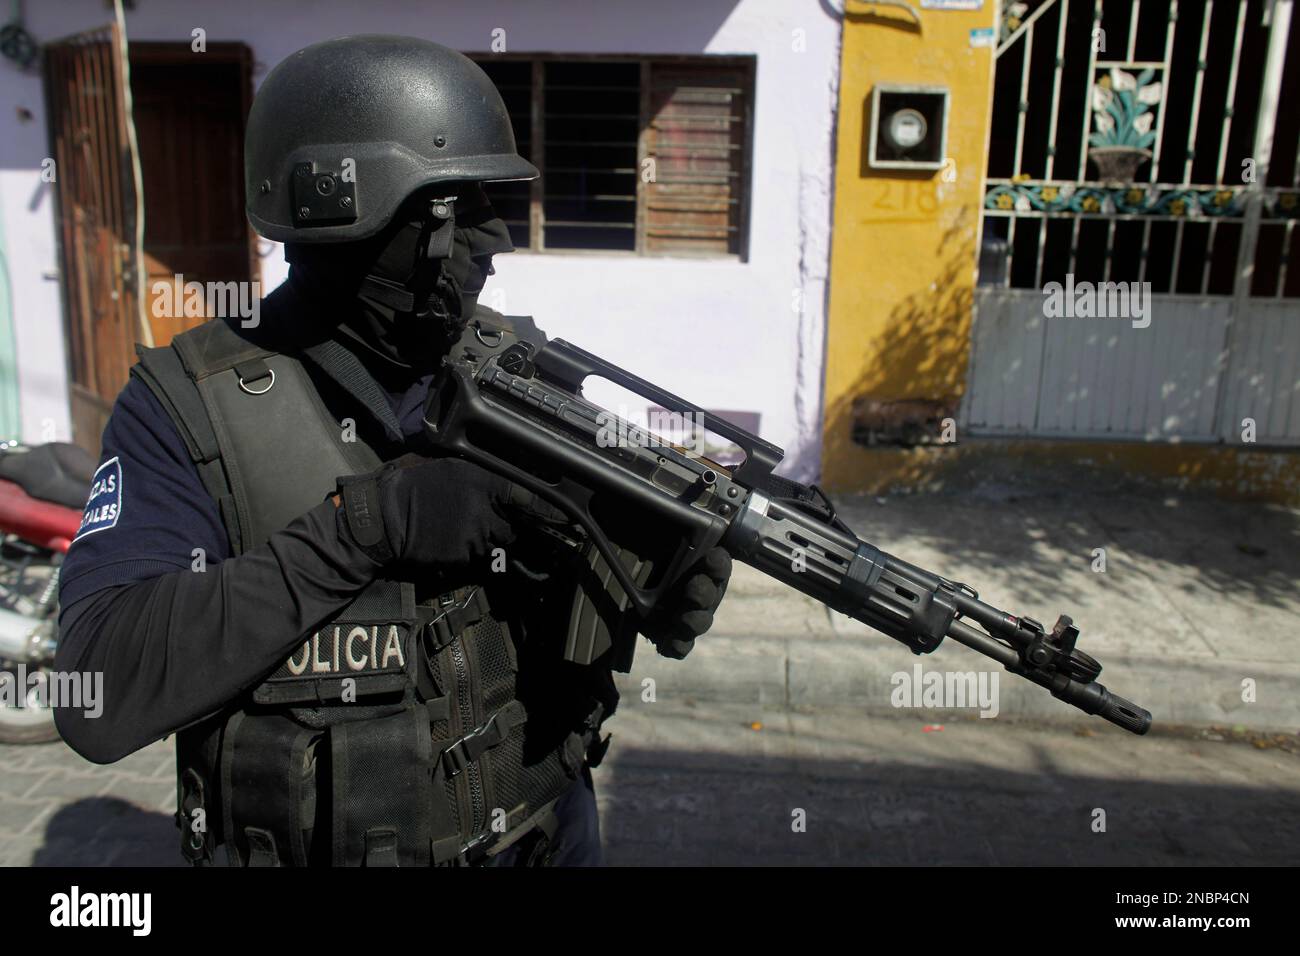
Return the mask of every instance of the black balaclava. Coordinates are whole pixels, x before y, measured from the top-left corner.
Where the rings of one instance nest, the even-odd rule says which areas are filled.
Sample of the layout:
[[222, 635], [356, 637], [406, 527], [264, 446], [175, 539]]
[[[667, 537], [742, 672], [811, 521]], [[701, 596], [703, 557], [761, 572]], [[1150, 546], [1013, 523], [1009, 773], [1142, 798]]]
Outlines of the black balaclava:
[[374, 238], [346, 244], [286, 244], [286, 258], [291, 264], [290, 280], [309, 300], [326, 308], [341, 337], [380, 358], [390, 372], [420, 374], [432, 370], [472, 317], [495, 254], [513, 251], [506, 224], [497, 217], [479, 184], [446, 184], [418, 193], [404, 204], [390, 225]]

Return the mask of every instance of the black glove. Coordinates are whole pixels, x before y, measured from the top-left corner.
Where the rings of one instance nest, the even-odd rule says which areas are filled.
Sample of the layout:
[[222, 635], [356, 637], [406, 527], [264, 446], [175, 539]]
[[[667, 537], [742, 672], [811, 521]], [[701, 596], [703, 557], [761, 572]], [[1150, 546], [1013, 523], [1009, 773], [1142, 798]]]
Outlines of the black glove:
[[724, 548], [716, 547], [706, 552], [668, 591], [641, 627], [641, 632], [654, 642], [659, 653], [667, 658], [682, 659], [692, 650], [695, 638], [705, 633], [712, 625], [714, 613], [724, 596], [732, 568], [732, 558]]
[[527, 518], [550, 519], [557, 513], [525, 488], [466, 460], [406, 455], [372, 473], [338, 479], [341, 499], [339, 527], [379, 564], [406, 563], [429, 566], [461, 567], [487, 559], [493, 548], [512, 544], [516, 537], [510, 519]]

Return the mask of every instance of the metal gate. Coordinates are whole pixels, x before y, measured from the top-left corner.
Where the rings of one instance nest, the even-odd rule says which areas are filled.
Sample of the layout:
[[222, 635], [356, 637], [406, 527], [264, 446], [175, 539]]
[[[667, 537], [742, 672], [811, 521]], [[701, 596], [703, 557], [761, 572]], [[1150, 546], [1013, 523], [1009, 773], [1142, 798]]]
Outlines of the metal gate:
[[971, 367], [962, 415], [969, 434], [1239, 443], [1245, 433], [1260, 444], [1300, 444], [1300, 242], [1294, 235], [1300, 204], [1300, 34], [1291, 21], [1292, 0], [1045, 0], [1005, 3], [996, 69]]

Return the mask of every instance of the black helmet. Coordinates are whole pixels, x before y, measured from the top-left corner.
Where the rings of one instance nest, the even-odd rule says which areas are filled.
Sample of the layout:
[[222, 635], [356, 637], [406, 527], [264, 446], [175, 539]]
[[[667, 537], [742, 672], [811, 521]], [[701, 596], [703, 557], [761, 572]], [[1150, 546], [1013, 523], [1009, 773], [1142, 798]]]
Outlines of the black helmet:
[[266, 239], [298, 243], [335, 243], [366, 239], [383, 229], [406, 198], [421, 187], [445, 182], [525, 180], [538, 177], [538, 169], [518, 154], [509, 115], [498, 91], [482, 69], [460, 53], [430, 41], [398, 36], [340, 37], [301, 49], [276, 66], [263, 81], [249, 113], [245, 149], [246, 210], [253, 228]]

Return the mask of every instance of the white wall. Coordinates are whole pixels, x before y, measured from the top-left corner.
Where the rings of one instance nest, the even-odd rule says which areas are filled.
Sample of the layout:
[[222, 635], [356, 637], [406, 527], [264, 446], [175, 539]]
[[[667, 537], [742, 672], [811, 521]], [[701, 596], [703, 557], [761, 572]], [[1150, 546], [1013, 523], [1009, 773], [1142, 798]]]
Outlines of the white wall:
[[[565, 338], [707, 408], [759, 411], [763, 436], [788, 450], [786, 472], [810, 480], [819, 466], [825, 284], [828, 266], [832, 145], [840, 24], [817, 0], [556, 0], [542, 4], [484, 0], [433, 4], [390, 0], [306, 0], [275, 3], [228, 0], [220, 4], [141, 0], [126, 21], [131, 39], [189, 41], [192, 28], [203, 27], [209, 41], [238, 40], [250, 44], [257, 62], [256, 82], [283, 57], [311, 42], [356, 31], [418, 35], [464, 50], [489, 50], [493, 28], [504, 28], [509, 51], [758, 55], [749, 261], [512, 254], [500, 258], [483, 301], [499, 288], [509, 312], [531, 314], [551, 336]], [[40, 80], [5, 63], [0, 108], [0, 193], [14, 284], [25, 436], [35, 440], [42, 419], [55, 418], [67, 435], [66, 382], [56, 283], [40, 277], [57, 267], [52, 204], [39, 187], [38, 166], [47, 151]], [[55, 4], [26, 4], [28, 30], [43, 43], [107, 22], [102, 0], [68, 0]], [[266, 244], [263, 277], [269, 290], [287, 271], [278, 248]], [[36, 114], [31, 123], [16, 122], [17, 105]]]
[[[37, 72], [21, 72], [8, 60], [0, 62], [0, 241], [10, 298], [0, 307], [11, 306], [20, 402], [21, 438], [28, 442], [70, 438], [64, 329], [61, 314], [52, 184], [41, 181], [40, 164], [50, 151], [47, 141], [42, 86]], [[20, 118], [21, 108], [33, 114], [30, 120]]]

